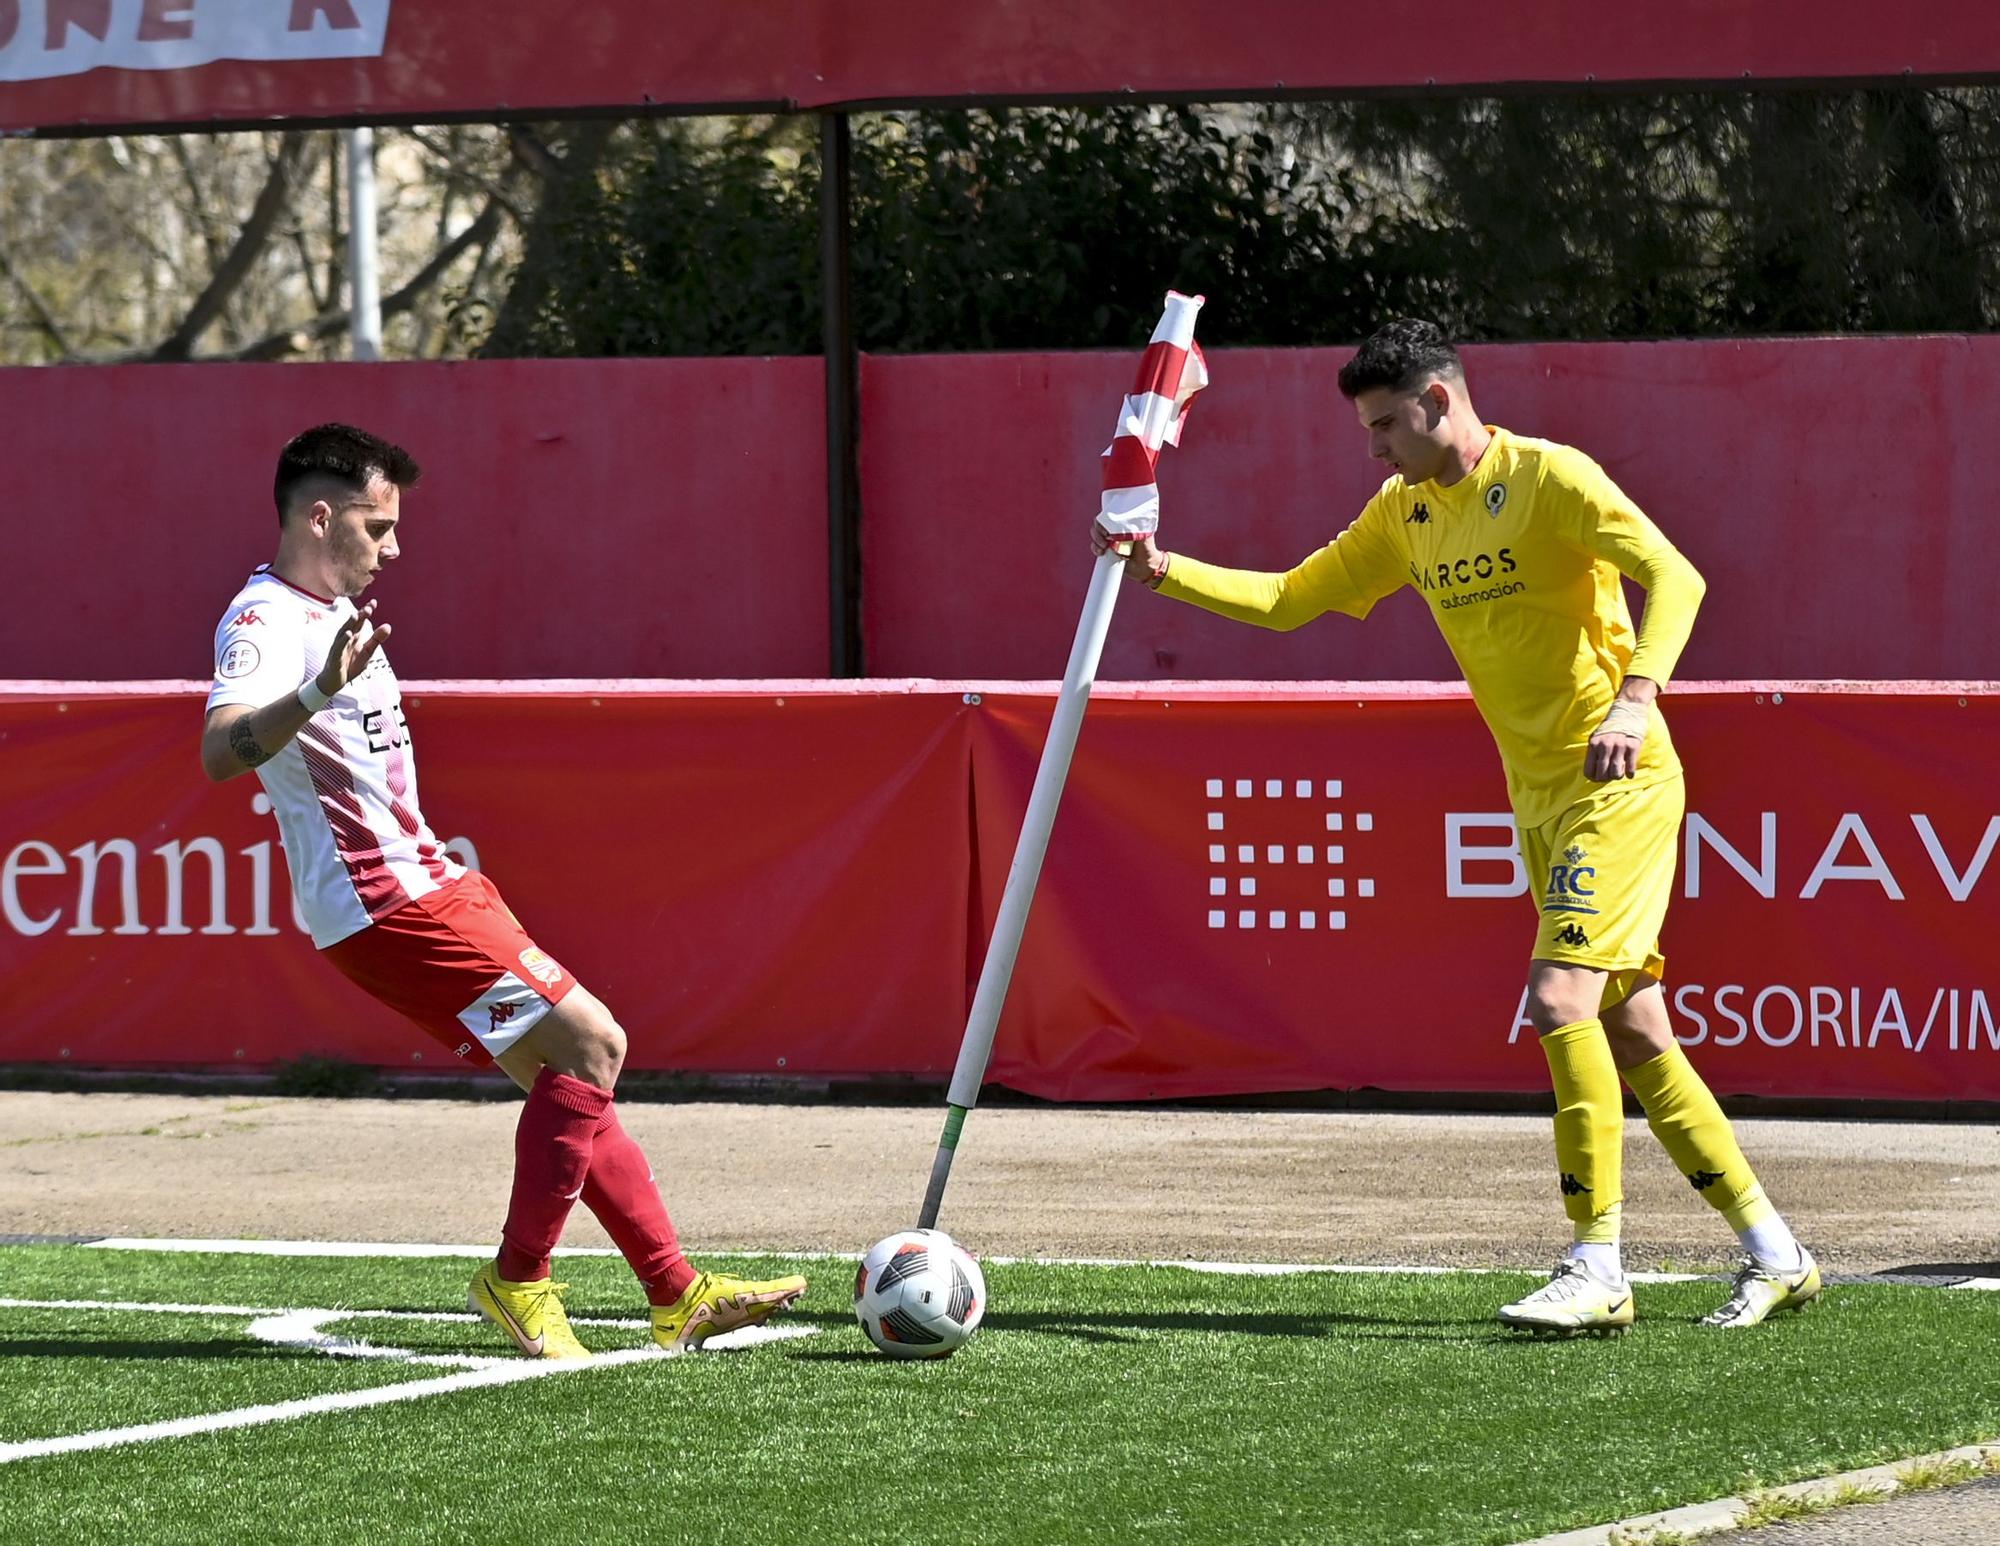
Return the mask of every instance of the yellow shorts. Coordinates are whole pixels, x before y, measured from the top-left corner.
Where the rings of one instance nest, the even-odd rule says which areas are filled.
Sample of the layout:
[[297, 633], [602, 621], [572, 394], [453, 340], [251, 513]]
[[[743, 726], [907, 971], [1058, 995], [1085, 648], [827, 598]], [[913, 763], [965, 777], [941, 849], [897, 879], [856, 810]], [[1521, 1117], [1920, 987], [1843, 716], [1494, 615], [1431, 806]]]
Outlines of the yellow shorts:
[[1520, 850], [1541, 917], [1533, 957], [1618, 973], [1641, 973], [1658, 980], [1666, 962], [1660, 951], [1660, 934], [1673, 890], [1685, 796], [1684, 779], [1677, 777], [1638, 787], [1617, 782], [1605, 784], [1542, 825], [1519, 830]]

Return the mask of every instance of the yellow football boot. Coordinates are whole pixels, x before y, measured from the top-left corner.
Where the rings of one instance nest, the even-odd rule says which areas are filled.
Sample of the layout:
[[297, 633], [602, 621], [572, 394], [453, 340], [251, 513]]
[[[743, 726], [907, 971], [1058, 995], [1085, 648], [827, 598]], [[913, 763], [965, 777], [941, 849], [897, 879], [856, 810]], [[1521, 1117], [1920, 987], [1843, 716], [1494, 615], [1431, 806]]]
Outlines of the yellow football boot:
[[489, 1261], [474, 1274], [468, 1289], [468, 1305], [506, 1333], [524, 1355], [533, 1358], [588, 1360], [591, 1355], [571, 1331], [561, 1300], [568, 1287], [548, 1279], [516, 1283], [499, 1278], [495, 1264]]
[[751, 1281], [705, 1272], [698, 1276], [674, 1305], [653, 1307], [651, 1314], [653, 1340], [662, 1348], [676, 1352], [698, 1347], [707, 1337], [758, 1323], [797, 1300], [807, 1289], [806, 1279], [795, 1275], [767, 1281]]

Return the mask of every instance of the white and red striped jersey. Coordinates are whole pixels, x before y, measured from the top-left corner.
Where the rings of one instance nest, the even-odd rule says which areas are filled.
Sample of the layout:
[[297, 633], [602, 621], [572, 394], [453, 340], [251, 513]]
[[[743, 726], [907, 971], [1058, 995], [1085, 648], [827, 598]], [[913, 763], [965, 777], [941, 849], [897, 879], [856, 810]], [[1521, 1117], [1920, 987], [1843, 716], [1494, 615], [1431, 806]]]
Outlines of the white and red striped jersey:
[[[447, 855], [421, 815], [413, 753], [401, 708], [399, 685], [384, 650], [377, 650], [362, 674], [331, 699], [285, 747], [256, 770], [278, 819], [295, 896], [316, 947], [324, 948], [463, 873], [463, 867]], [[232, 601], [215, 633], [215, 678], [206, 707], [240, 704], [256, 708], [284, 697], [319, 675], [339, 624], [356, 611], [351, 599], [313, 596], [260, 567]]]

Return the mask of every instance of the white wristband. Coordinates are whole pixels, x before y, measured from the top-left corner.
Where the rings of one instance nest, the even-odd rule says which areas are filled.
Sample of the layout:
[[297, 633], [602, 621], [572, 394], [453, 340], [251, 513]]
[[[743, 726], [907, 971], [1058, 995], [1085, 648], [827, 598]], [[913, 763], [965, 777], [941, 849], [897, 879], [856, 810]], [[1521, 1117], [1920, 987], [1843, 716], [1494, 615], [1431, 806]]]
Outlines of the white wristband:
[[331, 701], [331, 696], [318, 688], [316, 679], [307, 682], [297, 690], [297, 699], [309, 714], [316, 714]]
[[1647, 705], [1621, 698], [1614, 701], [1595, 734], [1617, 734], [1627, 736], [1643, 742], [1648, 729], [1649, 713]]

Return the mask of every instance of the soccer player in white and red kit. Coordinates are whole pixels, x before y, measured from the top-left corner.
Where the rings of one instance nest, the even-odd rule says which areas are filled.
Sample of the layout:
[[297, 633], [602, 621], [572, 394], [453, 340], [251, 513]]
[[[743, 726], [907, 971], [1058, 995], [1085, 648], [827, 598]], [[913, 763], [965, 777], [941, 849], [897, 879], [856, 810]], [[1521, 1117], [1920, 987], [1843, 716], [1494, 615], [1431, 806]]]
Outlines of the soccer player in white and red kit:
[[474, 1274], [468, 1300], [531, 1357], [588, 1358], [569, 1326], [549, 1261], [571, 1207], [580, 1198], [602, 1222], [647, 1290], [656, 1342], [672, 1351], [764, 1318], [804, 1293], [803, 1277], [751, 1282], [698, 1271], [686, 1260], [643, 1153], [619, 1124], [612, 1093], [626, 1053], [626, 1036], [607, 1008], [526, 934], [489, 879], [451, 859], [424, 820], [398, 684], [383, 647], [391, 631], [355, 600], [399, 551], [400, 500], [420, 471], [402, 448], [343, 424], [307, 429], [283, 447], [274, 484], [281, 536], [275, 559], [251, 575], [224, 613], [215, 635], [215, 673], [200, 744], [204, 771], [219, 782], [255, 768], [278, 818], [297, 903], [316, 947], [352, 982], [418, 1024], [472, 1065], [496, 1064], [529, 1093], [518, 1125], [513, 1189], [498, 1256]]

